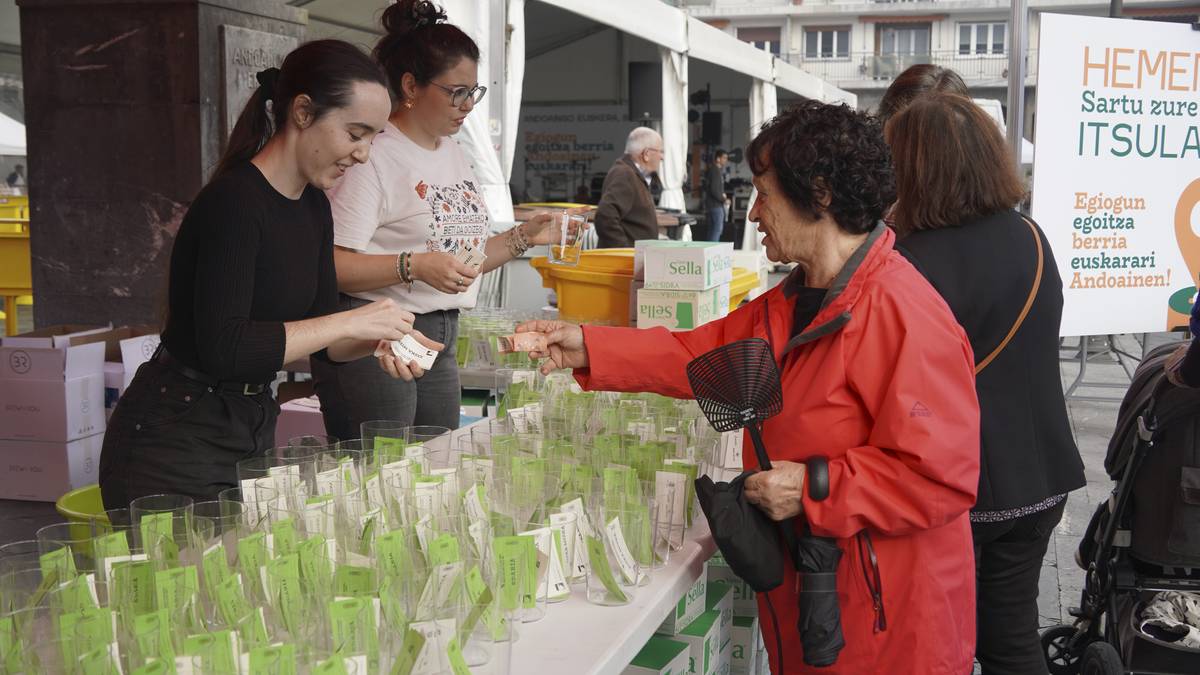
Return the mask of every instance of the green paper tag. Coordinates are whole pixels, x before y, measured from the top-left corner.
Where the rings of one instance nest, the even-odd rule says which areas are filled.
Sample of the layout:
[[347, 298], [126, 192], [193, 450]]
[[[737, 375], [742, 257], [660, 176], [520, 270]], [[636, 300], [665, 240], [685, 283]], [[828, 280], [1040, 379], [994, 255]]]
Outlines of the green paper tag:
[[394, 530], [379, 536], [376, 541], [376, 551], [380, 569], [384, 576], [399, 579], [405, 578], [412, 568], [411, 552], [407, 546], [407, 530]]
[[23, 645], [17, 638], [17, 633], [13, 618], [9, 617], [0, 618], [0, 666], [5, 667], [5, 672], [14, 673], [21, 671], [20, 659]]
[[295, 553], [274, 559], [267, 564], [267, 572], [270, 602], [282, 619], [284, 627], [291, 635], [296, 636], [301, 626], [304, 604], [304, 597], [300, 582], [299, 558]]
[[604, 588], [618, 601], [623, 603], [629, 600], [623, 591], [618, 585], [608, 561], [603, 541], [596, 537], [585, 537], [588, 551], [589, 562], [593, 573], [597, 574]]
[[298, 533], [294, 519], [289, 517], [278, 521], [272, 525], [273, 545], [275, 556], [284, 556], [295, 552], [299, 539]]
[[133, 631], [137, 646], [143, 658], [159, 658], [173, 663], [175, 656], [171, 641], [171, 617], [167, 610], [162, 609], [153, 612], [137, 616], [134, 620]]
[[250, 613], [252, 608], [245, 595], [240, 574], [232, 574], [215, 588], [215, 600], [218, 610], [226, 625], [235, 626]]
[[407, 443], [402, 439], [377, 435], [374, 439], [374, 447], [377, 460], [377, 464], [383, 464], [403, 458]]
[[198, 573], [194, 566], [174, 568], [158, 572], [155, 576], [156, 595], [159, 609], [165, 609], [173, 616], [181, 613], [188, 617], [195, 609], [199, 586]]
[[210, 547], [202, 556], [202, 565], [205, 585], [210, 601], [216, 602], [215, 589], [233, 573], [228, 565], [226, 551], [223, 543], [219, 542]]
[[86, 574], [77, 576], [60, 587], [56, 596], [62, 612], [70, 613], [82, 611], [87, 608], [93, 608], [98, 606], [97, 599], [93, 594], [94, 582], [94, 575]]
[[251, 650], [249, 654], [249, 675], [296, 675], [296, 650], [294, 644], [275, 645], [258, 647]]
[[199, 657], [203, 672], [209, 672], [227, 674], [237, 673], [239, 657], [235, 649], [235, 638], [232, 630], [221, 630], [205, 634], [190, 636], [185, 643], [185, 650], [188, 654]]
[[478, 566], [473, 566], [466, 575], [465, 583], [471, 610], [461, 626], [460, 638], [465, 642], [480, 619], [482, 617], [493, 639], [499, 640], [503, 634], [503, 618], [499, 615], [493, 596], [482, 575]]
[[254, 609], [237, 622], [235, 626], [242, 644], [247, 648], [253, 648], [267, 645], [269, 641], [266, 625], [264, 609], [259, 607]]
[[266, 534], [262, 532], [257, 532], [238, 541], [237, 547], [238, 555], [238, 565], [243, 577], [243, 582], [247, 587], [247, 592], [253, 593], [255, 597], [259, 597], [261, 593], [260, 569], [265, 566], [270, 558], [266, 543]]
[[110, 590], [110, 597], [116, 597], [118, 611], [125, 616], [137, 616], [155, 610], [155, 571], [153, 562], [147, 560], [118, 562], [112, 566], [112, 586]]
[[447, 653], [452, 671], [454, 675], [471, 675], [471, 672], [466, 663], [459, 644], [457, 637], [451, 637], [447, 649]]
[[78, 658], [78, 672], [82, 675], [120, 675], [122, 671], [118, 662], [113, 657], [110, 644], [90, 650]]
[[107, 558], [121, 556], [129, 556], [131, 553], [126, 532], [116, 531], [93, 539], [92, 544], [96, 570], [104, 569], [103, 561]]
[[318, 597], [326, 597], [332, 590], [333, 565], [328, 552], [327, 539], [321, 535], [315, 535], [300, 543], [298, 547], [299, 565], [301, 576], [309, 590], [318, 594]]
[[44, 578], [54, 575], [58, 579], [73, 579], [77, 574], [74, 558], [69, 545], [43, 554], [39, 556], [40, 568]]
[[373, 664], [378, 658], [378, 630], [375, 624], [375, 614], [372, 600], [368, 598], [343, 598], [329, 603], [329, 612], [333, 643], [335, 652], [344, 656], [366, 653]]
[[375, 574], [374, 570], [370, 568], [347, 565], [340, 565], [335, 569], [334, 582], [334, 595], [341, 596], [360, 597], [373, 595], [376, 589]]
[[429, 543], [429, 561], [431, 566], [438, 566], [460, 561], [460, 553], [457, 539], [448, 534], [440, 536]]
[[115, 640], [112, 622], [113, 618], [112, 611], [106, 608], [90, 608], [80, 612], [64, 614], [58, 618], [59, 637], [63, 642], [64, 660], [73, 661], [77, 654], [89, 652], [102, 647], [106, 649]]
[[534, 536], [519, 536], [497, 537], [492, 543], [497, 558], [498, 582], [502, 609], [507, 610], [522, 608], [529, 609], [536, 606], [537, 586], [537, 551]]
[[151, 559], [164, 563], [168, 566], [178, 565], [179, 551], [174, 538], [174, 515], [168, 512], [144, 514], [139, 525], [142, 538], [143, 547]]
[[422, 633], [412, 629], [408, 629], [399, 654], [398, 654], [390, 675], [407, 675], [411, 674], [425, 645], [426, 639]]
[[131, 675], [175, 675], [175, 670], [174, 663], [168, 663], [163, 660], [160, 659], [151, 661], [142, 666], [135, 669], [131, 672]]
[[345, 665], [345, 659], [337, 654], [328, 659], [317, 664], [310, 671], [311, 675], [349, 675]]

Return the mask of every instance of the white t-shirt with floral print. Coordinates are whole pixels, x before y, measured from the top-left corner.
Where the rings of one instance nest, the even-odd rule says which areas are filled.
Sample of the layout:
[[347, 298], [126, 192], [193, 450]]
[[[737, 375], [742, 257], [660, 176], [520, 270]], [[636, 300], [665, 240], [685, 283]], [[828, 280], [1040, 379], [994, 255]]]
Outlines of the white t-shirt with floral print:
[[[461, 148], [451, 138], [442, 138], [434, 151], [421, 148], [389, 122], [384, 132], [376, 137], [367, 162], [350, 168], [339, 182], [328, 193], [333, 212], [335, 245], [367, 254], [397, 254], [403, 251], [418, 253], [440, 251], [453, 254], [464, 241], [481, 247], [490, 229], [488, 212], [475, 175]], [[467, 309], [475, 306], [481, 277], [477, 278], [466, 293], [448, 294], [416, 281], [411, 289], [400, 283], [378, 290], [350, 294], [369, 301], [392, 297], [401, 307], [416, 313], [454, 309]]]

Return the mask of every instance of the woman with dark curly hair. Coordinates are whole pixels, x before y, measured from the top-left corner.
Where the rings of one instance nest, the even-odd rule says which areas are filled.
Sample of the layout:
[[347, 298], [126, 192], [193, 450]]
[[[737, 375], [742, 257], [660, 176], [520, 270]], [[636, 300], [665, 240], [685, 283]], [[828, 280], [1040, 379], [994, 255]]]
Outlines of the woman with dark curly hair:
[[[801, 516], [815, 535], [835, 538], [843, 554], [836, 576], [845, 646], [833, 668], [807, 668], [796, 626], [805, 579], [786, 569], [783, 584], [759, 600], [772, 673], [908, 673], [962, 675], [971, 671], [974, 643], [974, 581], [968, 512], [978, 486], [979, 424], [969, 343], [947, 306], [923, 277], [894, 250], [894, 234], [879, 219], [896, 194], [889, 153], [876, 120], [845, 107], [810, 101], [791, 108], [770, 121], [746, 151], [759, 197], [748, 219], [756, 221], [770, 259], [799, 265], [783, 283], [726, 317], [689, 332], [577, 326], [551, 321], [528, 322], [517, 329], [545, 333], [550, 350], [531, 356], [550, 359], [542, 369], [571, 368], [580, 384], [589, 389], [656, 392], [675, 397], [692, 396], [684, 369], [692, 358], [734, 340], [758, 337], [770, 342], [782, 373], [784, 411], [766, 422], [762, 433], [774, 467], [745, 480], [746, 497], [776, 521]], [[819, 502], [807, 495], [805, 461], [818, 455], [829, 458], [829, 496]], [[752, 453], [745, 453], [747, 470], [757, 467]], [[776, 648], [775, 633], [783, 635], [782, 650]]]

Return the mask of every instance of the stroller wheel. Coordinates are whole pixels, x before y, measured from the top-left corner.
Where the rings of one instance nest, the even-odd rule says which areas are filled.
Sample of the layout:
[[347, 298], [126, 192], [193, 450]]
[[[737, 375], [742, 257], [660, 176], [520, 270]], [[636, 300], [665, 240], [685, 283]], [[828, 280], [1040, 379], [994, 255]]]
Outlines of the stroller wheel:
[[1074, 675], [1080, 672], [1080, 656], [1078, 652], [1073, 651], [1077, 630], [1071, 626], [1056, 626], [1043, 632], [1041, 636], [1041, 643], [1050, 675]]
[[1106, 642], [1098, 641], [1088, 645], [1082, 657], [1080, 671], [1081, 675], [1123, 675], [1125, 670], [1120, 656], [1112, 645]]

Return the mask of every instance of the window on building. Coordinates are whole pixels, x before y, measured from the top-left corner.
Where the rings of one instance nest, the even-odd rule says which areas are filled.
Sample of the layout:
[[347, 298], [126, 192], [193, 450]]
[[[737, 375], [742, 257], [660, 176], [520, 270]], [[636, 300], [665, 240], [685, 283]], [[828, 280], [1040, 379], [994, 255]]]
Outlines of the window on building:
[[805, 59], [820, 59], [849, 58], [850, 28], [845, 26], [840, 27], [805, 27], [804, 36]]
[[960, 23], [958, 27], [959, 34], [958, 51], [959, 55], [1003, 55], [1006, 50], [1006, 22], [988, 22], [986, 23]]
[[738, 39], [751, 44], [758, 48], [778, 56], [781, 52], [781, 27], [738, 27], [737, 32]]
[[930, 54], [931, 26], [927, 23], [915, 24], [880, 24], [878, 28], [879, 44], [879, 53], [883, 55], [926, 55]]

